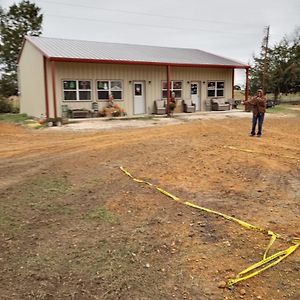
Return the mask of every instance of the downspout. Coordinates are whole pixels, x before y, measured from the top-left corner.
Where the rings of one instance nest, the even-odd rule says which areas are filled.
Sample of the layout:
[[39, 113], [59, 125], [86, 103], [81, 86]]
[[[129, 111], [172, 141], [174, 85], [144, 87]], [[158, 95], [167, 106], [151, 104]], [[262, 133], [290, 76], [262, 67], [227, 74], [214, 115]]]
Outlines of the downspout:
[[46, 118], [49, 118], [49, 105], [48, 90], [48, 86], [47, 69], [47, 60], [45, 56], [43, 58], [44, 77], [44, 81], [45, 95], [45, 104], [46, 114]]
[[54, 118], [57, 118], [57, 112], [56, 95], [56, 68], [55, 63], [53, 60], [51, 63], [51, 67], [52, 83], [53, 100], [54, 112]]
[[245, 95], [245, 101], [248, 101], [249, 91], [249, 67], [247, 67], [246, 70], [246, 80]]
[[234, 99], [234, 86], [235, 74], [235, 70], [233, 67], [232, 72], [232, 99]]
[[170, 104], [171, 96], [171, 80], [170, 82], [171, 74], [171, 66], [169, 65], [167, 65], [167, 112], [168, 116], [170, 113], [169, 104]]

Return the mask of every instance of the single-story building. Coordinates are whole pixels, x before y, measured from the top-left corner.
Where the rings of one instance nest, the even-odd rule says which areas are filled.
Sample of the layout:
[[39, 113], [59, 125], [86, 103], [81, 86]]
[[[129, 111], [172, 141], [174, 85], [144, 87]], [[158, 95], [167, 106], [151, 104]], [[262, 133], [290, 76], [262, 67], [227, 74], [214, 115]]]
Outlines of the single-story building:
[[154, 110], [154, 101], [160, 99], [169, 100], [173, 91], [179, 104], [183, 99], [192, 99], [196, 106], [196, 111], [210, 110], [209, 99], [217, 97], [233, 98], [234, 82], [234, 69], [245, 69], [248, 84], [249, 65], [203, 51], [195, 49], [175, 48], [87, 41], [27, 36], [24, 41], [18, 61], [18, 73], [20, 97], [20, 111], [36, 117], [60, 117], [66, 107], [70, 109], [92, 109], [93, 104], [97, 103], [99, 110], [107, 106], [109, 95], [112, 94], [115, 102], [126, 112], [128, 116], [152, 114]]

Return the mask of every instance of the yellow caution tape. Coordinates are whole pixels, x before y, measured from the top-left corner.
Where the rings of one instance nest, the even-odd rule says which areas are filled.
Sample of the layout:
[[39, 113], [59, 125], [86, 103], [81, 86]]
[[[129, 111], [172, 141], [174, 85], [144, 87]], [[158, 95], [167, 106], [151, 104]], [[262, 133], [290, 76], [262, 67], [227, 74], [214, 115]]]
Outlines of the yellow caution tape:
[[[244, 270], [238, 274], [237, 278], [231, 279], [226, 284], [228, 287], [233, 285], [241, 281], [246, 280], [253, 277], [270, 268], [276, 265], [284, 259], [295, 251], [300, 246], [300, 242], [293, 245], [291, 246], [287, 249], [283, 251], [280, 251], [269, 257], [265, 258], [257, 263], [254, 264], [248, 268]], [[244, 275], [252, 271], [254, 271], [248, 275]], [[261, 267], [263, 268], [259, 269], [257, 269]]]
[[268, 257], [268, 252], [277, 238], [283, 238], [282, 236], [270, 230], [264, 229], [223, 213], [203, 207], [181, 199], [159, 187], [151, 183], [134, 177], [126, 170], [121, 166], [120, 168], [122, 171], [136, 182], [143, 183], [155, 188], [157, 190], [168, 197], [180, 203], [188, 206], [194, 208], [214, 214], [231, 221], [237, 223], [247, 229], [260, 232], [267, 234], [271, 236], [270, 240], [263, 255], [262, 260], [252, 265], [246, 269], [239, 273], [237, 277], [233, 279], [229, 279], [226, 286], [231, 286], [239, 282], [250, 278], [255, 276], [268, 269], [276, 265], [281, 261], [294, 252], [300, 245], [300, 238], [296, 237], [292, 237], [292, 243], [294, 244], [287, 249], [276, 253]]
[[277, 237], [278, 239], [279, 235], [271, 231], [268, 231], [268, 235], [271, 235], [271, 237], [268, 245], [264, 253], [263, 258], [264, 259], [266, 259], [268, 255], [269, 250], [272, 246], [276, 239]]
[[[232, 146], [226, 146], [226, 145], [222, 147], [227, 148], [228, 148], [228, 149], [241, 151], [251, 153], [261, 154], [266, 155], [270, 155], [270, 154], [268, 154], [264, 152], [253, 150], [243, 148], [239, 148]], [[279, 155], [275, 153], [272, 153], [271, 155], [275, 156], [279, 157], [286, 158], [298, 161], [300, 161], [300, 159], [299, 159], [296, 157], [285, 155]]]

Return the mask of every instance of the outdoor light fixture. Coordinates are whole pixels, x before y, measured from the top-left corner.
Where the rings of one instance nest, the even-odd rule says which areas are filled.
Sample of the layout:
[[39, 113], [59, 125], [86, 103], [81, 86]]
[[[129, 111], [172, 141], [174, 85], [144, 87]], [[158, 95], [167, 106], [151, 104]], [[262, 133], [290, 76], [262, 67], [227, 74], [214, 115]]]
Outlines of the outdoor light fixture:
[[129, 84], [133, 83], [131, 82], [133, 81], [129, 81]]
[[151, 84], [151, 81], [148, 81], [149, 84]]
[[187, 81], [187, 85], [188, 84], [191, 82]]

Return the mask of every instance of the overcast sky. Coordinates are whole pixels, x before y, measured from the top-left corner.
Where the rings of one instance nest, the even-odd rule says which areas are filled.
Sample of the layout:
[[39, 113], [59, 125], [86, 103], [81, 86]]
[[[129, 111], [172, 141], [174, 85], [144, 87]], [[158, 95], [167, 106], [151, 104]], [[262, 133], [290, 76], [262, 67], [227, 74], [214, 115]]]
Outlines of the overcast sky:
[[[249, 62], [254, 53], [258, 53], [264, 33], [264, 28], [270, 24], [270, 44], [276, 43], [281, 40], [284, 35], [293, 33], [296, 27], [300, 25], [300, 0], [185, 0], [181, 1], [169, 0], [116, 0], [112, 1], [96, 0], [30, 0], [40, 6], [44, 15], [43, 30], [43, 36], [52, 37], [110, 42], [192, 48], [199, 49], [247, 63]], [[1, 6], [7, 9], [12, 4], [21, 1], [0, 0]], [[237, 72], [237, 83], [244, 78], [241, 73]]]

